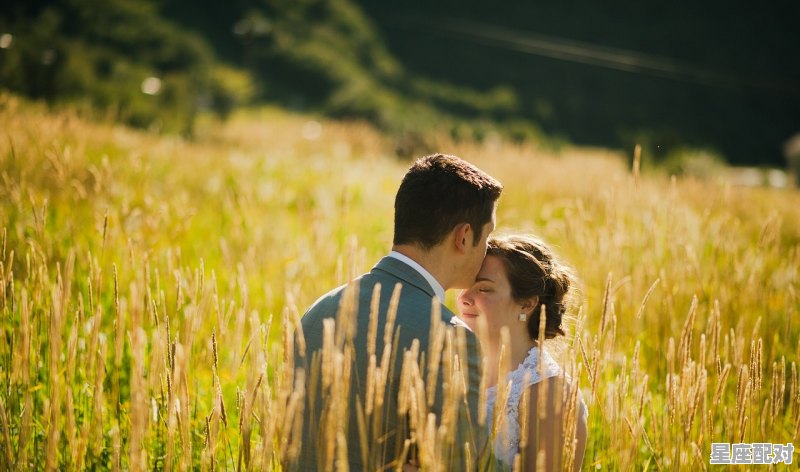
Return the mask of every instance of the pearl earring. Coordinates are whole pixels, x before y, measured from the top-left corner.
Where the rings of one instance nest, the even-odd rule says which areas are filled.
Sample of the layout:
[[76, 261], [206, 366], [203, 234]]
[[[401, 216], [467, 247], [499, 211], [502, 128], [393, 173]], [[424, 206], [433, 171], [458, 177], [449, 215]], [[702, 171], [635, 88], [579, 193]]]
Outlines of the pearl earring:
[[526, 320], [527, 322], [527, 315], [524, 313], [520, 313], [518, 316], [519, 321], [525, 322]]

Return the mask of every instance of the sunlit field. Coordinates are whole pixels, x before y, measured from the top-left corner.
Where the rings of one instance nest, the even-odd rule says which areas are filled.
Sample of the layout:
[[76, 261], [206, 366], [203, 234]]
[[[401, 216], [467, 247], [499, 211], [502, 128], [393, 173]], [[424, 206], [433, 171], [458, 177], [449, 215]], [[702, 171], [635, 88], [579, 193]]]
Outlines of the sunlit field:
[[[210, 121], [198, 125], [198, 138], [191, 142], [85, 121], [69, 110], [57, 112], [2, 94], [0, 112], [0, 470], [109, 469], [293, 470], [295, 420], [301, 396], [287, 365], [299, 316], [319, 296], [371, 267], [391, 246], [394, 192], [410, 162], [394, 157], [393, 142], [364, 124], [343, 124], [271, 109], [237, 115], [224, 124]], [[502, 181], [505, 187], [498, 211], [498, 232], [533, 232], [548, 241], [580, 277], [579, 297], [564, 340], [552, 348], [577, 380], [589, 410], [589, 439], [584, 470], [702, 470], [708, 468], [712, 443], [800, 443], [800, 312], [800, 192], [733, 187], [722, 179], [703, 182], [669, 178], [644, 165], [635, 177], [626, 156], [603, 150], [566, 147], [560, 150], [507, 144], [489, 136], [482, 144], [439, 141], [440, 150], [468, 159]], [[423, 469], [447, 468], [448, 464], [428, 463]]]

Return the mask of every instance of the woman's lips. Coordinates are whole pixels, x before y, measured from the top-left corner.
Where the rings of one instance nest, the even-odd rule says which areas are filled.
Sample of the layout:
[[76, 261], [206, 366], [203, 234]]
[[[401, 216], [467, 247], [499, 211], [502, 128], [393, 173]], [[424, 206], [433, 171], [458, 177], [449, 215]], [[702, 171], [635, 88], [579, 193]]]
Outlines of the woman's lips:
[[463, 313], [461, 314], [462, 318], [475, 318], [479, 315], [475, 313]]

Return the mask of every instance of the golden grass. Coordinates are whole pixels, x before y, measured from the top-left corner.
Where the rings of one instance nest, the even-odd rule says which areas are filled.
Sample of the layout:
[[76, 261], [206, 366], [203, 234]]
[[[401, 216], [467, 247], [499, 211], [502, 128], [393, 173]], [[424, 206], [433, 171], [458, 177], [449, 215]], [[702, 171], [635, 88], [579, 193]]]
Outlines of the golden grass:
[[[153, 468], [202, 469], [285, 469], [297, 452], [298, 413], [304, 404], [302, 375], [317, 376], [333, 400], [320, 415], [322, 425], [335, 425], [343, 417], [348, 358], [346, 316], [331, 326], [325, 352], [301, 375], [290, 368], [294, 349], [304, 342], [294, 334], [301, 311], [327, 290], [368, 269], [390, 247], [393, 194], [408, 163], [390, 158], [391, 143], [366, 125], [337, 123], [273, 110], [237, 116], [229, 124], [206, 123], [206, 136], [192, 143], [84, 121], [69, 111], [55, 113], [5, 94], [0, 97], [0, 222], [2, 233], [0, 260], [0, 382], [0, 470], [105, 468], [139, 470]], [[641, 470], [707, 469], [711, 442], [797, 442], [800, 426], [798, 275], [800, 268], [800, 196], [797, 192], [737, 188], [725, 183], [676, 180], [651, 175], [638, 154], [632, 171], [620, 156], [603, 150], [568, 148], [561, 153], [489, 139], [483, 144], [453, 143], [441, 137], [440, 147], [476, 163], [506, 184], [497, 219], [501, 231], [533, 231], [554, 245], [581, 277], [581, 299], [560, 359], [589, 405], [589, 439], [584, 469]], [[364, 422], [356, 439], [329, 427], [324, 457], [340, 456], [349, 441], [361, 441], [366, 455], [382, 429], [381, 411], [392, 355], [405, 356], [402, 406], [410, 413], [416, 448], [405, 445], [427, 468], [446, 467], [443, 419], [429, 417], [431, 365], [457, 380], [459, 368], [444, 354], [425, 363], [416, 352], [376, 352], [371, 340], [369, 395], [361, 400]], [[446, 331], [435, 331], [428, 353], [458, 352], [460, 341]], [[304, 139], [302, 130], [311, 119], [321, 123], [321, 135]], [[566, 407], [567, 428], [574, 427], [577, 387]], [[370, 324], [370, 338], [392, 343], [392, 332], [377, 333]], [[456, 380], [448, 393], [459, 399]], [[565, 465], [575, 451], [566, 447]]]

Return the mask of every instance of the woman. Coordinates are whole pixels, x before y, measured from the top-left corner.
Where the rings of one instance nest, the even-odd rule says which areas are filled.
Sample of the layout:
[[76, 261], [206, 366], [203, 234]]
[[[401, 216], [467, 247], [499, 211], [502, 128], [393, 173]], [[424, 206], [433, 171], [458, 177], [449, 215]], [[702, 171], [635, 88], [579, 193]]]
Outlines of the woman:
[[[546, 351], [538, 346], [541, 311], [545, 311], [544, 339], [565, 335], [561, 327], [567, 295], [573, 280], [570, 270], [559, 262], [548, 247], [538, 239], [526, 235], [490, 239], [486, 257], [473, 286], [459, 295], [458, 304], [462, 319], [478, 334], [486, 361], [487, 391], [487, 422], [495, 436], [492, 443], [495, 457], [506, 466], [512, 466], [518, 454], [524, 470], [537, 470], [537, 461], [545, 460], [545, 470], [562, 470], [562, 451], [575, 439], [574, 471], [580, 469], [585, 449], [587, 436], [586, 407], [582, 400], [569, 406], [570, 385], [561, 368]], [[505, 379], [498, 379], [501, 343], [501, 329], [508, 328], [510, 345], [506, 346], [504, 355], [510, 372]], [[565, 418], [572, 411], [574, 430], [565, 431]], [[521, 447], [523, 435], [519, 424], [527, 424], [527, 442]], [[496, 413], [499, 381], [503, 394]], [[527, 406], [520, 404], [526, 389], [529, 393]]]

